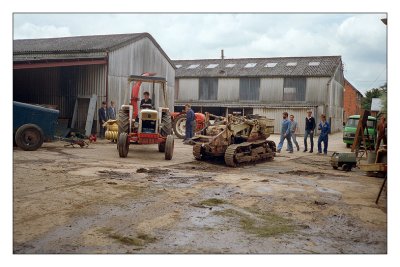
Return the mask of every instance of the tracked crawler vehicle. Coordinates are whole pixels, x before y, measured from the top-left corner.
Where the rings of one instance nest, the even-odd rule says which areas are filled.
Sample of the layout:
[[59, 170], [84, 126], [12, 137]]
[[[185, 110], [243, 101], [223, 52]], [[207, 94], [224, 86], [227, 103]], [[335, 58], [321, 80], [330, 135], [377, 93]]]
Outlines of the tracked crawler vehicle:
[[[234, 167], [244, 164], [248, 164], [263, 161], [271, 160], [275, 157], [276, 147], [275, 142], [266, 139], [274, 132], [274, 120], [261, 116], [256, 115], [240, 116], [234, 116], [230, 114], [227, 117], [210, 126], [206, 127], [201, 135], [197, 135], [192, 138], [193, 144], [193, 155], [198, 160], [208, 159], [218, 157], [223, 157], [227, 166]], [[206, 122], [209, 122], [210, 114], [206, 113]]]

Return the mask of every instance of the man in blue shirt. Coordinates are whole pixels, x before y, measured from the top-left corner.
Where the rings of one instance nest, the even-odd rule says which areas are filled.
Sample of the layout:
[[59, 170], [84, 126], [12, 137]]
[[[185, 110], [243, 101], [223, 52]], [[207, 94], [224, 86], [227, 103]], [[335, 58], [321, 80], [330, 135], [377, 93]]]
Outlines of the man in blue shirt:
[[318, 154], [320, 154], [322, 153], [322, 149], [321, 144], [323, 141], [324, 145], [324, 154], [327, 155], [328, 141], [328, 135], [330, 131], [330, 126], [328, 122], [326, 120], [326, 116], [323, 114], [321, 114], [320, 119], [321, 117], [321, 121], [318, 126], [318, 130], [322, 131], [321, 132], [318, 139]]
[[281, 130], [280, 134], [281, 134], [280, 138], [280, 142], [278, 145], [277, 149], [277, 153], [280, 153], [285, 139], [287, 140], [288, 144], [289, 153], [293, 153], [293, 147], [291, 139], [291, 130], [290, 132], [291, 126], [291, 122], [286, 118], [288, 118], [288, 114], [287, 112], [283, 112], [283, 120], [281, 124]]

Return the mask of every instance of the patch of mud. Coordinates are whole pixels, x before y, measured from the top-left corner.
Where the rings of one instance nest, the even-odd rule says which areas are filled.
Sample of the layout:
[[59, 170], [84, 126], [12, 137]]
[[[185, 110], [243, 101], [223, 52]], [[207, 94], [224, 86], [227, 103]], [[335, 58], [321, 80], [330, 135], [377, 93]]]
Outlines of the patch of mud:
[[153, 177], [149, 178], [148, 181], [150, 181], [157, 185], [162, 185], [163, 187], [174, 188], [188, 188], [197, 183], [212, 181], [214, 181], [213, 177], [212, 176], [202, 175], [195, 175], [191, 174], [181, 175], [183, 174], [170, 173], [169, 176]]
[[231, 168], [226, 166], [224, 161], [218, 158], [214, 159], [216, 160], [210, 161], [212, 160], [204, 161], [195, 161], [184, 163], [177, 164], [168, 166], [170, 167], [177, 170], [184, 170], [197, 171], [208, 172], [212, 172], [216, 173], [225, 172], [228, 170], [234, 170]]
[[[45, 149], [49, 151], [58, 153], [62, 155], [71, 156], [71, 154], [64, 151], [65, 147], [43, 147], [43, 149]], [[75, 155], [73, 156], [77, 157], [79, 156]]]
[[281, 174], [286, 174], [296, 176], [303, 176], [301, 177], [313, 176], [319, 179], [330, 180], [347, 180], [349, 176], [348, 174], [344, 174], [341, 172], [334, 173], [330, 173], [306, 170], [290, 170], [292, 171], [280, 172], [278, 173]]
[[318, 156], [314, 157], [313, 155], [312, 158], [309, 156], [304, 156], [299, 158], [289, 159], [289, 160], [296, 163], [303, 164], [306, 166], [328, 167], [331, 168], [333, 168], [332, 167], [329, 161], [330, 157]]
[[140, 173], [146, 173], [150, 175], [165, 175], [169, 173], [170, 171], [169, 169], [153, 168], [140, 168], [135, 172]]
[[110, 170], [100, 170], [102, 171], [98, 171], [99, 176], [111, 179], [126, 179], [131, 177], [131, 173], [125, 172], [121, 172]]

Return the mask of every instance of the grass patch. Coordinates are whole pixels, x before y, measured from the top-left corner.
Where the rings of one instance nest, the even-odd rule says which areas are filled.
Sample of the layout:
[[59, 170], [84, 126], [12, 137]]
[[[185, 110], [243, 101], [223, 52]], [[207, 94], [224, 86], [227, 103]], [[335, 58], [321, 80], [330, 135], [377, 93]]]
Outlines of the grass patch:
[[199, 203], [200, 205], [211, 206], [215, 206], [226, 203], [227, 202], [222, 199], [212, 198], [204, 200]]
[[113, 239], [123, 244], [128, 245], [139, 246], [143, 246], [149, 243], [154, 243], [157, 239], [154, 237], [150, 236], [146, 234], [140, 234], [135, 237], [129, 237], [121, 235], [117, 233], [113, 232], [111, 228], [103, 228], [98, 230], [99, 232], [108, 236], [108, 237]]
[[228, 210], [216, 211], [213, 213], [217, 215], [231, 217], [239, 220], [242, 229], [248, 233], [256, 235], [262, 237], [268, 237], [277, 235], [282, 234], [290, 233], [294, 231], [294, 227], [289, 220], [274, 214], [270, 213], [253, 210], [249, 210], [253, 216], [236, 210], [230, 209], [226, 209]]

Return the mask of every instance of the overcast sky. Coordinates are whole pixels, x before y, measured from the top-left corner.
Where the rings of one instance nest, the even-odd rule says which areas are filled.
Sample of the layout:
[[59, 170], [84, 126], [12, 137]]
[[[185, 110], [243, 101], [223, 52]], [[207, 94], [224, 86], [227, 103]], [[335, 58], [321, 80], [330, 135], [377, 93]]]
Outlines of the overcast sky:
[[343, 60], [345, 77], [358, 89], [363, 93], [368, 89], [379, 86], [386, 82], [386, 26], [381, 22], [380, 18], [386, 18], [386, 14], [345, 14], [14, 14], [14, 39], [42, 38], [102, 34], [149, 32], [158, 42], [171, 59], [185, 59], [220, 58], [220, 49], [224, 49], [226, 58], [259, 57], [276, 57], [341, 55]]

